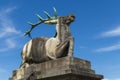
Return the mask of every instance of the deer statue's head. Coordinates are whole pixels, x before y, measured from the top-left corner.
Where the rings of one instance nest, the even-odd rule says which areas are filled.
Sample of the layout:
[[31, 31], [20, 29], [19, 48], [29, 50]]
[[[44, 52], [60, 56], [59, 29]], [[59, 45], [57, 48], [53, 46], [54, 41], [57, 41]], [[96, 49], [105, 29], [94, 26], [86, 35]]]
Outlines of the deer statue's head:
[[63, 24], [67, 24], [68, 25], [75, 20], [75, 18], [74, 14], [70, 14], [69, 16], [64, 16], [63, 19], [64, 17], [63, 21]]

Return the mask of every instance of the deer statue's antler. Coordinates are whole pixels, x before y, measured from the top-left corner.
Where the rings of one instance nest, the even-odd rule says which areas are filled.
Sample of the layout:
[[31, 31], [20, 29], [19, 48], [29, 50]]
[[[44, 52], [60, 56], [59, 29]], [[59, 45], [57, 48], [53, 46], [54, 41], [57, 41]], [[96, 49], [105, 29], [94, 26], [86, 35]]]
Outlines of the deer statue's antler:
[[[39, 18], [39, 21], [38, 22], [34, 24], [30, 22], [27, 23], [32, 27], [27, 31], [25, 33], [25, 37], [27, 35], [31, 38], [32, 38], [30, 33], [31, 33], [32, 30], [37, 26], [42, 23], [47, 23], [47, 25], [49, 21], [53, 20], [57, 20], [58, 18], [57, 12], [55, 8], [56, 7], [53, 7], [54, 13], [54, 17], [51, 17], [49, 13], [45, 11], [44, 12], [47, 17], [48, 18], [44, 19], [38, 14], [35, 15]], [[54, 23], [50, 23], [48, 24], [52, 24]]]
[[58, 18], [57, 9], [56, 11], [55, 7], [53, 7], [54, 13], [55, 18]]

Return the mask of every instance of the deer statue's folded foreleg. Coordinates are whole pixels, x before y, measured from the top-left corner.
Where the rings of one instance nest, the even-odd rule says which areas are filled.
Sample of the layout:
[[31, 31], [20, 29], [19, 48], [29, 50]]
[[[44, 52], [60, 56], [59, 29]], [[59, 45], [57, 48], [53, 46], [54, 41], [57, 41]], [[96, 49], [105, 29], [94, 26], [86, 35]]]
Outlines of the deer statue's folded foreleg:
[[58, 58], [62, 57], [67, 56], [68, 52], [69, 45], [69, 41], [67, 40], [65, 41], [60, 43], [56, 48], [56, 57]]
[[[55, 38], [52, 38], [48, 40], [46, 44], [46, 53], [48, 57], [52, 59], [56, 59], [62, 57], [69, 55], [68, 54], [70, 44], [70, 40], [68, 39], [64, 40], [66, 41], [58, 42], [60, 41]], [[72, 47], [71, 46], [71, 48], [72, 48]]]
[[73, 56], [73, 52], [74, 42], [74, 38], [72, 36], [68, 38], [64, 41], [59, 44], [56, 49], [56, 57], [58, 58], [66, 56], [72, 57]]
[[74, 39], [71, 35], [70, 37], [66, 39], [66, 40], [60, 43], [60, 45], [58, 45], [56, 50], [57, 54], [56, 52], [57, 56], [57, 57], [61, 57], [66, 56], [72, 57], [73, 55], [73, 51], [74, 43]]
[[72, 36], [68, 38], [69, 40], [69, 44], [68, 55], [66, 56], [72, 57], [73, 55], [74, 43], [74, 38]]

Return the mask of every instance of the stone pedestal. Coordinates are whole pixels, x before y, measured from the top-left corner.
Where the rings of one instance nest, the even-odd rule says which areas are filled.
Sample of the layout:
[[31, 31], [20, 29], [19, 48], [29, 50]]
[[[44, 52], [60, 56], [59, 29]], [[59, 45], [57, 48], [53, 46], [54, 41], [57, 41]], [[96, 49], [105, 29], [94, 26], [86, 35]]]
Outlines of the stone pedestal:
[[[21, 79], [17, 79], [20, 80], [102, 80], [103, 76], [101, 75], [96, 74], [94, 70], [91, 69], [91, 65], [89, 61], [80, 59], [79, 58], [69, 57], [64, 57], [62, 58], [58, 58], [57, 60], [53, 60], [37, 64], [32, 64], [27, 68], [26, 68], [22, 71], [24, 71], [24, 74]], [[13, 75], [13, 77], [8, 80], [18, 80], [15, 78], [17, 77]]]

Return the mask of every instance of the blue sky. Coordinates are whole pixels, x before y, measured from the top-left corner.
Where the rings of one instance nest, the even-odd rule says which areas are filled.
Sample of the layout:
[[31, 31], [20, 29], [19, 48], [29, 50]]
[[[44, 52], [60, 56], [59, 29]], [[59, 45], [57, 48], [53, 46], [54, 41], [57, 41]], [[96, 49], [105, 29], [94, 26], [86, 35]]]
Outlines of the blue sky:
[[[51, 15], [53, 15], [53, 11], [52, 7], [56, 7], [59, 16], [63, 16], [68, 15], [72, 13], [76, 15], [76, 19], [75, 22], [70, 25], [71, 32], [75, 39], [75, 41], [74, 56], [91, 61], [92, 67], [92, 69], [96, 70], [96, 73], [101, 74], [103, 74], [105, 78], [104, 80], [120, 80], [120, 50], [120, 0], [68, 0], [18, 0], [0, 0], [0, 52], [0, 80], [8, 80], [8, 78], [12, 75], [12, 71], [19, 68], [19, 66], [21, 62], [21, 51], [24, 44], [30, 40], [28, 37], [24, 37], [23, 35], [25, 31], [29, 29], [31, 27], [26, 23], [30, 21], [34, 23], [38, 21], [37, 17], [33, 14], [38, 14], [45, 18], [46, 18], [45, 14], [43, 12], [44, 10], [48, 11]], [[51, 37], [54, 35], [55, 31], [55, 26], [50, 26], [43, 24], [41, 24], [41, 25], [32, 31], [32, 34], [33, 38], [41, 36], [46, 36]]]

